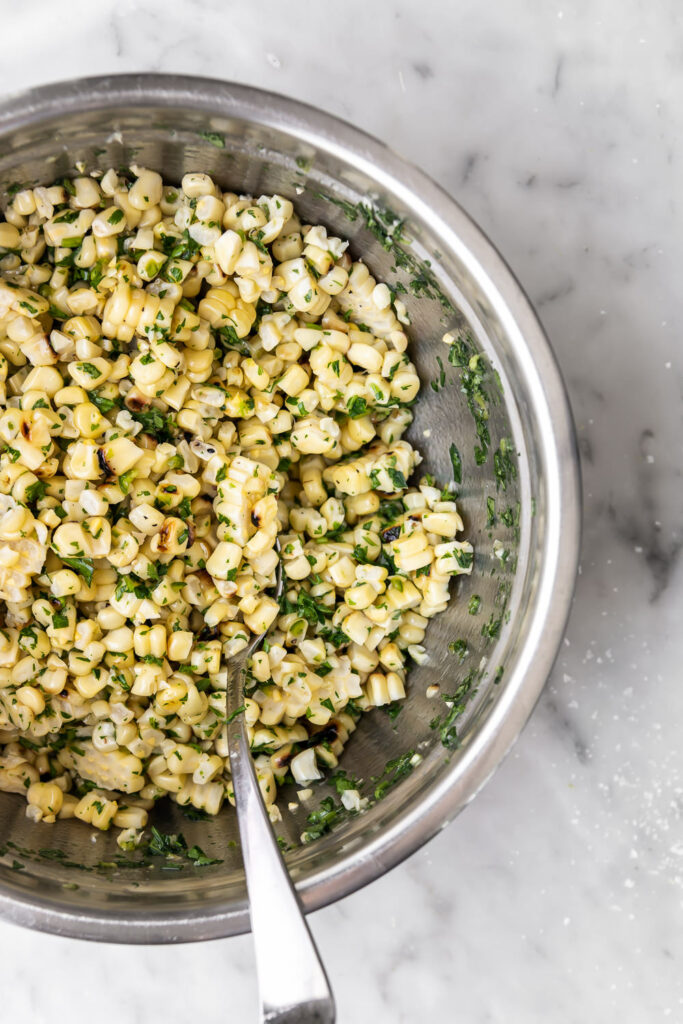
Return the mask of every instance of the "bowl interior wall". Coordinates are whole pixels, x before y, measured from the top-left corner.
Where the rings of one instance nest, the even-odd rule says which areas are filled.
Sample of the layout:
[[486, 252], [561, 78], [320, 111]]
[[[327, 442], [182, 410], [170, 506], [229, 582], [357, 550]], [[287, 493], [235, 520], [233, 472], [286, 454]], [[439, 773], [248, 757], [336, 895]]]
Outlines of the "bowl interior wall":
[[[67, 110], [0, 136], [0, 186], [15, 182], [46, 183], [77, 171], [139, 164], [159, 170], [168, 182], [178, 183], [186, 170], [206, 170], [224, 187], [256, 195], [277, 192], [293, 200], [306, 222], [325, 224], [331, 232], [350, 239], [352, 255], [363, 258], [377, 278], [408, 289], [403, 297], [411, 317], [411, 353], [424, 384], [409, 437], [425, 458], [422, 468], [444, 484], [453, 478], [449, 446], [455, 443], [463, 458], [463, 479], [458, 496], [467, 536], [476, 547], [475, 573], [460, 578], [447, 611], [433, 620], [427, 634], [428, 663], [410, 670], [408, 701], [394, 720], [380, 708], [363, 717], [344, 754], [341, 767], [365, 782], [365, 792], [371, 794], [388, 761], [414, 749], [423, 757], [418, 767], [360, 816], [349, 817], [319, 842], [298, 846], [307, 815], [333, 789], [317, 786], [312, 802], [289, 813], [285, 793], [279, 834], [296, 847], [286, 855], [293, 875], [307, 893], [349, 857], [364, 860], [374, 837], [399, 829], [407, 807], [415, 816], [452, 774], [506, 694], [506, 666], [513, 662], [534, 588], [544, 542], [546, 495], [534, 437], [536, 427], [508, 330], [458, 251], [444, 251], [442, 240], [420, 206], [387, 189], [383, 180], [333, 150], [295, 137], [290, 129], [149, 101], [81, 112]], [[202, 869], [123, 868], [111, 866], [116, 855], [115, 831], [94, 836], [78, 822], [36, 827], [26, 820], [24, 799], [0, 793], [0, 850], [0, 887], [13, 898], [86, 917], [177, 919], [180, 937], [186, 920], [222, 914], [221, 925], [207, 924], [195, 937], [239, 929], [244, 923], [245, 890], [233, 813], [228, 809], [210, 822], [190, 822], [176, 805], [166, 801], [155, 810], [153, 821], [165, 832], [182, 831], [190, 845], [196, 843], [223, 863]], [[488, 373], [490, 451], [484, 464], [477, 464], [475, 421], [462, 388], [462, 368], [450, 366], [441, 336], [446, 329], [466, 330], [499, 376]], [[427, 261], [454, 310], [421, 293], [414, 274], [395, 270], [395, 252], [386, 250], [360, 214], [351, 219], [346, 212], [371, 198], [404, 220], [411, 254]], [[427, 699], [427, 686], [438, 683], [442, 694], [453, 694], [469, 675], [474, 693], [458, 724], [460, 746], [446, 751], [432, 722], [448, 709], [440, 697]], [[518, 473], [500, 490], [494, 472], [494, 454], [502, 439], [512, 439]], [[202, 133], [219, 133], [226, 145], [219, 149]], [[482, 599], [478, 615], [469, 614], [474, 594]], [[368, 873], [378, 874], [384, 866], [381, 856]], [[495, 501], [495, 521], [491, 519], [486, 499]], [[446, 384], [437, 386], [443, 365]]]

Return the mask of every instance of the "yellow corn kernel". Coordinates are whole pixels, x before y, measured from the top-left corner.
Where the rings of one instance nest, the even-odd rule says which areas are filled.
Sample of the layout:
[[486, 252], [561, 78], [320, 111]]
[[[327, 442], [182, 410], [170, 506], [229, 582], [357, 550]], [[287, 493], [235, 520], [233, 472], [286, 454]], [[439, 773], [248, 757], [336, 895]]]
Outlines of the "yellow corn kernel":
[[194, 635], [188, 631], [179, 630], [169, 634], [167, 640], [167, 656], [169, 660], [181, 663], [185, 663], [189, 657], [193, 645]]
[[108, 830], [118, 809], [118, 802], [107, 799], [101, 791], [92, 790], [79, 801], [74, 810], [74, 816], [87, 823], [101, 830]]
[[29, 806], [37, 808], [40, 812], [40, 820], [47, 822], [53, 822], [63, 806], [64, 792], [56, 782], [35, 782], [29, 788], [27, 794], [27, 801]]

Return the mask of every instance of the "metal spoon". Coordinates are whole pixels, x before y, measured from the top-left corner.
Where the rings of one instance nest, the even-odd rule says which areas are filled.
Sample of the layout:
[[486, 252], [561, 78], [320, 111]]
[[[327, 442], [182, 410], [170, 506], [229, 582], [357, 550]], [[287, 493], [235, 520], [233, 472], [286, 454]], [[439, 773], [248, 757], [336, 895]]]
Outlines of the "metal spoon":
[[[249, 901], [251, 925], [255, 951], [259, 993], [261, 1024], [334, 1024], [336, 1017], [333, 995], [315, 943], [305, 919], [301, 904], [278, 847], [260, 792], [250, 752], [244, 716], [240, 711], [244, 704], [243, 693], [247, 659], [262, 645], [265, 632], [228, 662], [227, 697], [227, 730], [233, 787]], [[278, 568], [278, 594], [282, 587], [282, 574]]]

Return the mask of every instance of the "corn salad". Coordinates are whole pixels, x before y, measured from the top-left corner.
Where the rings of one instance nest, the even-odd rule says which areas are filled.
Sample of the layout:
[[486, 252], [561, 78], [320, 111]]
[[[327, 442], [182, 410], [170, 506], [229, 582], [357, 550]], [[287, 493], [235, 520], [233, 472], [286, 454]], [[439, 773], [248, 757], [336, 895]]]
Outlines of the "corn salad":
[[[423, 640], [428, 620], [447, 606], [451, 576], [471, 572], [473, 557], [452, 493], [427, 478], [408, 486], [421, 457], [404, 437], [421, 384], [408, 354], [405, 307], [324, 226], [302, 224], [290, 200], [278, 195], [253, 197], [222, 191], [206, 173], [187, 173], [176, 188], [152, 170], [133, 166], [127, 174], [111, 170], [16, 192], [0, 224], [0, 598], [4, 615], [0, 637], [0, 789], [26, 796], [28, 816], [36, 822], [75, 817], [99, 829], [121, 827], [120, 844], [136, 846], [156, 800], [164, 796], [214, 815], [232, 795], [225, 723], [226, 661], [267, 629], [269, 639], [251, 659], [243, 710], [264, 800], [277, 820], [276, 786], [288, 776], [304, 787], [335, 765], [362, 711], [405, 698], [406, 659], [425, 660]], [[285, 582], [280, 603], [272, 595], [280, 558]]]

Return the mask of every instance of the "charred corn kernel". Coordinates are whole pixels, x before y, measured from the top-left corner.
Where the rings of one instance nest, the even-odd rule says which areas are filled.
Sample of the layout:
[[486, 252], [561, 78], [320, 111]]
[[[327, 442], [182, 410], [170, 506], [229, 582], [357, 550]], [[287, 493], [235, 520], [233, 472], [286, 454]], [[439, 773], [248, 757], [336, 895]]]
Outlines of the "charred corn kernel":
[[108, 474], [120, 477], [131, 469], [142, 457], [144, 451], [128, 438], [122, 437], [117, 437], [99, 449], [98, 456], [100, 464]]
[[189, 530], [187, 526], [181, 519], [172, 516], [164, 519], [161, 526], [151, 539], [150, 544], [150, 551], [155, 555], [179, 555], [187, 549], [189, 540]]

